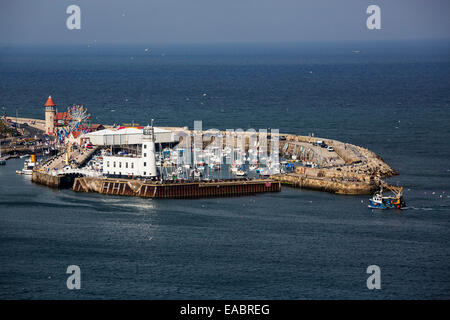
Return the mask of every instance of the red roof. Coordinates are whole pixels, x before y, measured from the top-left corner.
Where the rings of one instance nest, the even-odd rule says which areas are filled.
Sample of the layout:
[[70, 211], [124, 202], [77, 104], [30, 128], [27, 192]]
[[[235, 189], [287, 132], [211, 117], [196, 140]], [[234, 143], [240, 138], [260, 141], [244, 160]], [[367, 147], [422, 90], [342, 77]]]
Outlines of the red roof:
[[49, 96], [44, 106], [49, 107], [54, 107], [55, 105], [55, 104], [51, 96]]
[[67, 112], [58, 112], [57, 114], [56, 112], [54, 119], [57, 120], [71, 120], [71, 117], [69, 113]]

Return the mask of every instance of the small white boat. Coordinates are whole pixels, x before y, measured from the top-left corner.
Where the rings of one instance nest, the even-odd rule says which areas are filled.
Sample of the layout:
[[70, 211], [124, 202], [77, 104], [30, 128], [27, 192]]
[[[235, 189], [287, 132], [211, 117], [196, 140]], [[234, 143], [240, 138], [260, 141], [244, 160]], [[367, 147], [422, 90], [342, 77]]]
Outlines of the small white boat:
[[245, 171], [241, 170], [237, 170], [235, 174], [238, 176], [243, 176], [247, 175]]
[[22, 174], [27, 175], [32, 175], [32, 174], [34, 167], [34, 163], [27, 161], [25, 161], [24, 166], [24, 168], [22, 170]]
[[269, 169], [268, 167], [267, 173], [270, 174], [279, 174], [280, 172], [280, 168], [276, 167], [270, 167]]
[[199, 178], [203, 175], [202, 174], [201, 171], [197, 170], [194, 170], [193, 175], [194, 173], [194, 177]]
[[34, 169], [36, 164], [36, 160], [33, 154], [31, 158], [24, 161], [24, 166], [22, 170], [20, 170], [20, 173], [19, 172], [19, 170], [16, 171], [16, 173], [20, 174], [28, 175], [32, 175]]

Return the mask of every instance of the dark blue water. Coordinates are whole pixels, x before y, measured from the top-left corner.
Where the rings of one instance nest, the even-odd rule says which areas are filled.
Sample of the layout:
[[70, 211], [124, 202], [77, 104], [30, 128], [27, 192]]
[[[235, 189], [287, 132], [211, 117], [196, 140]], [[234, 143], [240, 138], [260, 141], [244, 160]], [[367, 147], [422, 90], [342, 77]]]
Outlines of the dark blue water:
[[[43, 105], [48, 95], [52, 95], [60, 111], [76, 102], [88, 107], [95, 122], [111, 124], [132, 122], [145, 124], [153, 117], [160, 126], [193, 126], [193, 120], [203, 120], [203, 128], [277, 128], [284, 132], [322, 136], [368, 146], [401, 174], [389, 180], [405, 187], [405, 196], [410, 209], [401, 211], [373, 211], [367, 208], [367, 197], [338, 195], [286, 188], [281, 193], [229, 199], [157, 200], [73, 193], [69, 190], [57, 191], [31, 184], [26, 178], [15, 174], [23, 160], [9, 160], [7, 166], [0, 168], [0, 298], [148, 298], [152, 299], [185, 298], [265, 298], [282, 299], [323, 298], [330, 299], [365, 298], [448, 299], [450, 295], [450, 147], [450, 47], [448, 43], [405, 43], [384, 43], [370, 44], [364, 43], [267, 47], [263, 46], [181, 47], [158, 47], [145, 54], [144, 47], [48, 48], [0, 48], [0, 95], [7, 113], [13, 115], [18, 107], [19, 116], [43, 118]], [[66, 267], [72, 264], [79, 265], [82, 273], [82, 290], [72, 292], [66, 288]], [[381, 267], [382, 290], [371, 291], [366, 288], [366, 267], [373, 264]]]

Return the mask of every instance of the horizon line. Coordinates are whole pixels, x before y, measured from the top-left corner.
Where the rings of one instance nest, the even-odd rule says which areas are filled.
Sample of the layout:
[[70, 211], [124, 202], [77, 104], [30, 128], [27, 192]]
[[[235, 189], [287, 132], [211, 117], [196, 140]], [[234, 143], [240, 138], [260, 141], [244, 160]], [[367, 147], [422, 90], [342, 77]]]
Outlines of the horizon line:
[[207, 45], [211, 46], [220, 45], [284, 45], [321, 44], [340, 44], [363, 43], [393, 43], [397, 42], [401, 43], [408, 42], [450, 42], [450, 37], [446, 38], [442, 37], [437, 38], [409, 38], [387, 39], [362, 39], [340, 40], [336, 40], [332, 39], [328, 40], [306, 40], [284, 41], [230, 41], [180, 42], [160, 42], [156, 41], [142, 42], [99, 42], [96, 40], [83, 42], [69, 43], [45, 42], [0, 42], [0, 46], [34, 46], [38, 47], [43, 46], [123, 46], [143, 46], [147, 45], [160, 46], [202, 46]]

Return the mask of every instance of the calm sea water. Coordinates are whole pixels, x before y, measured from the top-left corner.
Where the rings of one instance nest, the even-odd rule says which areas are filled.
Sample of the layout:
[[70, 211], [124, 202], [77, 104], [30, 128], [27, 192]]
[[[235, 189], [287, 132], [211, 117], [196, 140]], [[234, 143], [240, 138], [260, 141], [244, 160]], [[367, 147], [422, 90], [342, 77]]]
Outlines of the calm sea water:
[[[22, 160], [9, 160], [6, 167], [0, 167], [0, 298], [53, 299], [103, 298], [188, 299], [248, 299], [395, 299], [450, 298], [450, 147], [450, 47], [448, 43], [405, 43], [261, 46], [171, 47], [134, 47], [0, 48], [0, 84], [1, 104], [11, 116], [18, 110], [19, 116], [42, 118], [44, 101], [51, 93], [60, 111], [74, 103], [81, 103], [88, 107], [95, 123], [147, 123], [153, 117], [160, 126], [193, 126], [193, 120], [203, 120], [203, 128], [278, 128], [283, 132], [329, 137], [368, 147], [401, 173], [389, 181], [404, 186], [406, 199], [410, 209], [401, 211], [373, 211], [367, 208], [368, 196], [344, 196], [286, 188], [280, 193], [237, 198], [186, 200], [158, 200], [73, 193], [69, 190], [57, 191], [33, 184], [26, 178], [15, 173], [23, 164]], [[82, 274], [82, 290], [69, 291], [66, 287], [66, 267], [73, 264], [80, 266]], [[366, 288], [366, 267], [374, 264], [381, 267], [382, 290], [371, 291]]]

